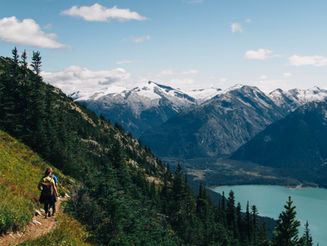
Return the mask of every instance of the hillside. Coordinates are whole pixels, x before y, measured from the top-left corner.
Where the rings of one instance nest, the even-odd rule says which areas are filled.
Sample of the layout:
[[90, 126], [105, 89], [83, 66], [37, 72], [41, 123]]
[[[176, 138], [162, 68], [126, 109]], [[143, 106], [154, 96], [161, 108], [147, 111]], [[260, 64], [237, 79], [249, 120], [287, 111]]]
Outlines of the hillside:
[[[0, 58], [0, 116], [0, 128], [17, 137], [39, 154], [42, 158], [76, 179], [79, 185], [75, 185], [72, 190], [72, 198], [65, 209], [85, 226], [88, 232], [87, 241], [97, 245], [151, 245], [155, 244], [166, 245], [198, 245], [221, 244], [230, 245], [241, 244], [246, 245], [254, 233], [260, 234], [260, 243], [268, 241], [265, 228], [260, 225], [246, 229], [245, 224], [236, 224], [225, 216], [229, 214], [243, 220], [243, 215], [237, 214], [233, 198], [223, 202], [224, 206], [214, 206], [206, 193], [204, 187], [200, 186], [199, 195], [195, 197], [180, 166], [173, 175], [148, 148], [143, 148], [141, 144], [124, 131], [120, 125], [112, 126], [109, 121], [95, 114], [65, 95], [58, 89], [43, 82], [42, 78], [25, 67], [7, 58]], [[237, 234], [236, 231], [249, 230], [250, 234]], [[257, 220], [257, 214], [252, 215], [251, 219]]]
[[[45, 168], [50, 165], [45, 162], [29, 148], [4, 132], [0, 131], [0, 235], [10, 232], [24, 231], [24, 228], [30, 227], [35, 228], [31, 222], [36, 210], [39, 210], [41, 206], [38, 202], [40, 192], [37, 188], [37, 185], [44, 172]], [[77, 221], [73, 220], [67, 215], [63, 215], [57, 223], [52, 222], [59, 227], [53, 234], [53, 242], [60, 238], [60, 232], [65, 231], [64, 239], [73, 244], [86, 245], [82, 235], [86, 233], [81, 225]], [[55, 169], [55, 173], [60, 181], [59, 193], [64, 194], [70, 189], [74, 182], [74, 180], [62, 174], [59, 170]], [[68, 229], [67, 224], [75, 225], [75, 228]], [[38, 216], [36, 220], [42, 221], [43, 216]], [[14, 240], [14, 236], [9, 238], [14, 242], [18, 242], [18, 239]], [[4, 241], [0, 236], [0, 244]], [[32, 245], [43, 245], [40, 243], [35, 243]], [[45, 225], [41, 227], [44, 229]]]
[[251, 161], [263, 165], [283, 170], [284, 175], [292, 176], [305, 181], [310, 181], [325, 187], [327, 186], [326, 180], [327, 172], [326, 166], [327, 154], [327, 130], [326, 126], [327, 102], [312, 102], [301, 107], [283, 119], [274, 123], [261, 132], [250, 141], [236, 151], [232, 156], [233, 159]]

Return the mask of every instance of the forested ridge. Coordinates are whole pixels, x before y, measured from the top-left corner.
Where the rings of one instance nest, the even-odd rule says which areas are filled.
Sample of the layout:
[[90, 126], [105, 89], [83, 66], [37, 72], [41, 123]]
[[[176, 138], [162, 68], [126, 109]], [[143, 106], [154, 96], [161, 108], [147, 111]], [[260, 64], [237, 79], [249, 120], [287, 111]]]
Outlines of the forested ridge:
[[39, 52], [33, 52], [32, 63], [33, 71], [28, 68], [26, 52], [19, 58], [16, 47], [13, 51], [13, 58], [0, 58], [0, 128], [28, 145], [45, 160], [80, 182], [72, 189], [72, 198], [66, 211], [83, 223], [89, 232], [88, 242], [98, 245], [246, 245], [310, 245], [310, 232], [299, 238], [297, 229], [298, 223], [292, 224], [294, 229], [290, 236], [283, 233], [285, 222], [296, 222], [293, 206], [290, 199], [286, 211], [293, 210], [279, 219], [272, 242], [268, 239], [264, 225], [258, 224], [258, 212], [255, 206], [247, 206], [245, 214], [241, 213], [240, 204], [236, 205], [233, 191], [217, 205], [213, 204], [207, 195], [205, 187], [200, 185], [197, 198], [188, 185], [187, 177], [179, 164], [174, 174], [147, 148], [145, 148], [118, 124], [114, 126], [109, 121], [74, 102], [57, 88], [43, 82], [40, 75], [41, 57]]

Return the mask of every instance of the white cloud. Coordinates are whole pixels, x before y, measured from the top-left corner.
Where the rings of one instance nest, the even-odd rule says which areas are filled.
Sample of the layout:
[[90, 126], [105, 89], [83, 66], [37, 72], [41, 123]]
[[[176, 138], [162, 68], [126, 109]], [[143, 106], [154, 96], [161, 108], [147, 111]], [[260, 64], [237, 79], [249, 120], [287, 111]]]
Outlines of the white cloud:
[[252, 19], [248, 18], [246, 19], [245, 20], [246, 23], [251, 23], [252, 21]]
[[267, 80], [268, 78], [268, 76], [266, 75], [261, 75], [259, 79], [262, 80]]
[[87, 21], [94, 21], [103, 22], [108, 21], [112, 19], [115, 19], [119, 21], [138, 20], [139, 21], [146, 20], [147, 18], [135, 12], [130, 11], [130, 9], [120, 9], [116, 6], [115, 6], [111, 8], [107, 8], [99, 4], [95, 3], [94, 5], [90, 6], [83, 6], [79, 7], [75, 6], [67, 10], [62, 11], [61, 13], [65, 15], [74, 16], [80, 17]]
[[278, 55], [272, 55], [272, 51], [268, 49], [263, 49], [261, 48], [257, 50], [250, 50], [246, 51], [245, 55], [244, 57], [248, 59], [264, 60], [270, 58], [280, 56]]
[[45, 81], [63, 90], [67, 94], [78, 91], [86, 92], [91, 93], [99, 90], [113, 83], [122, 83], [128, 81], [130, 78], [130, 73], [125, 70], [126, 69], [118, 68], [112, 70], [108, 70], [94, 71], [78, 66], [70, 66], [60, 71], [54, 72], [42, 72], [41, 74]]
[[243, 30], [240, 24], [238, 23], [232, 23], [231, 26], [231, 30], [233, 33], [238, 32], [243, 32]]
[[0, 19], [0, 38], [3, 42], [16, 44], [21, 45], [28, 45], [43, 48], [49, 48], [53, 49], [67, 47], [69, 46], [57, 42], [55, 40], [57, 36], [53, 33], [48, 34], [43, 32], [38, 24], [32, 19], [25, 19], [21, 22], [14, 16], [10, 17], [7, 17]]
[[287, 78], [292, 76], [292, 73], [288, 72], [284, 72], [286, 73], [283, 73], [283, 76]]
[[182, 71], [175, 71], [171, 69], [167, 69], [162, 71], [161, 70], [160, 75], [170, 75], [168, 76], [174, 75], [172, 76], [181, 75], [191, 75], [198, 74], [198, 70], [194, 69]]
[[292, 55], [294, 56], [289, 57], [289, 61], [290, 65], [295, 66], [302, 66], [309, 65], [317, 67], [320, 67], [327, 66], [327, 58], [322, 56], [314, 55], [316, 56], [306, 56]]
[[150, 40], [151, 38], [151, 36], [149, 35], [141, 37], [131, 37], [130, 40], [135, 43], [139, 43], [143, 42], [147, 40]]
[[117, 65], [126, 64], [134, 63], [136, 61], [132, 60], [121, 60], [116, 62]]
[[43, 27], [43, 28], [47, 30], [51, 30], [53, 28], [52, 24], [48, 24]]

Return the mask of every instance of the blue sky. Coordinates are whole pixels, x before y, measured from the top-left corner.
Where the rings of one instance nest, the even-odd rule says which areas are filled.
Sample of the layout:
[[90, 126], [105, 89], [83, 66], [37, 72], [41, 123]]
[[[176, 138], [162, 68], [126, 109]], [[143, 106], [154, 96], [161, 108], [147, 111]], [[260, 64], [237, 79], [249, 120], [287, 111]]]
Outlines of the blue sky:
[[44, 78], [69, 93], [80, 88], [86, 89], [107, 86], [114, 82], [131, 85], [143, 81], [152, 80], [181, 88], [212, 87], [227, 88], [237, 83], [255, 85], [264, 90], [269, 91], [279, 87], [283, 89], [297, 88], [307, 88], [318, 86], [327, 89], [326, 77], [327, 55], [327, 30], [325, 26], [327, 22], [327, 1], [319, 0], [139, 0], [101, 0], [97, 1], [83, 0], [0, 0], [0, 55], [11, 56], [11, 50], [15, 45], [21, 52], [25, 48], [30, 55], [33, 50], [40, 50], [43, 60]]

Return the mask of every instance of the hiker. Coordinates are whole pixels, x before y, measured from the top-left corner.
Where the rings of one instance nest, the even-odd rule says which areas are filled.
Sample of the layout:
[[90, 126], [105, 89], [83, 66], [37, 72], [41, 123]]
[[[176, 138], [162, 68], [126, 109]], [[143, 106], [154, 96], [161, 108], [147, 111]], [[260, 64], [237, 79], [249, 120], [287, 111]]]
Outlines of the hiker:
[[49, 211], [52, 206], [55, 202], [58, 195], [54, 180], [50, 177], [52, 170], [50, 167], [46, 169], [44, 177], [40, 180], [38, 187], [41, 191], [41, 193], [39, 201], [44, 204], [45, 215], [45, 219], [51, 216], [50, 211]]
[[[58, 185], [58, 181], [57, 177], [53, 174], [53, 170], [51, 167], [51, 173], [50, 178], [51, 178], [53, 179], [55, 183], [55, 186], [57, 189]], [[55, 204], [57, 200], [56, 198], [52, 204], [51, 204], [50, 208], [52, 208], [52, 216], [54, 215], [56, 211], [56, 206]]]

